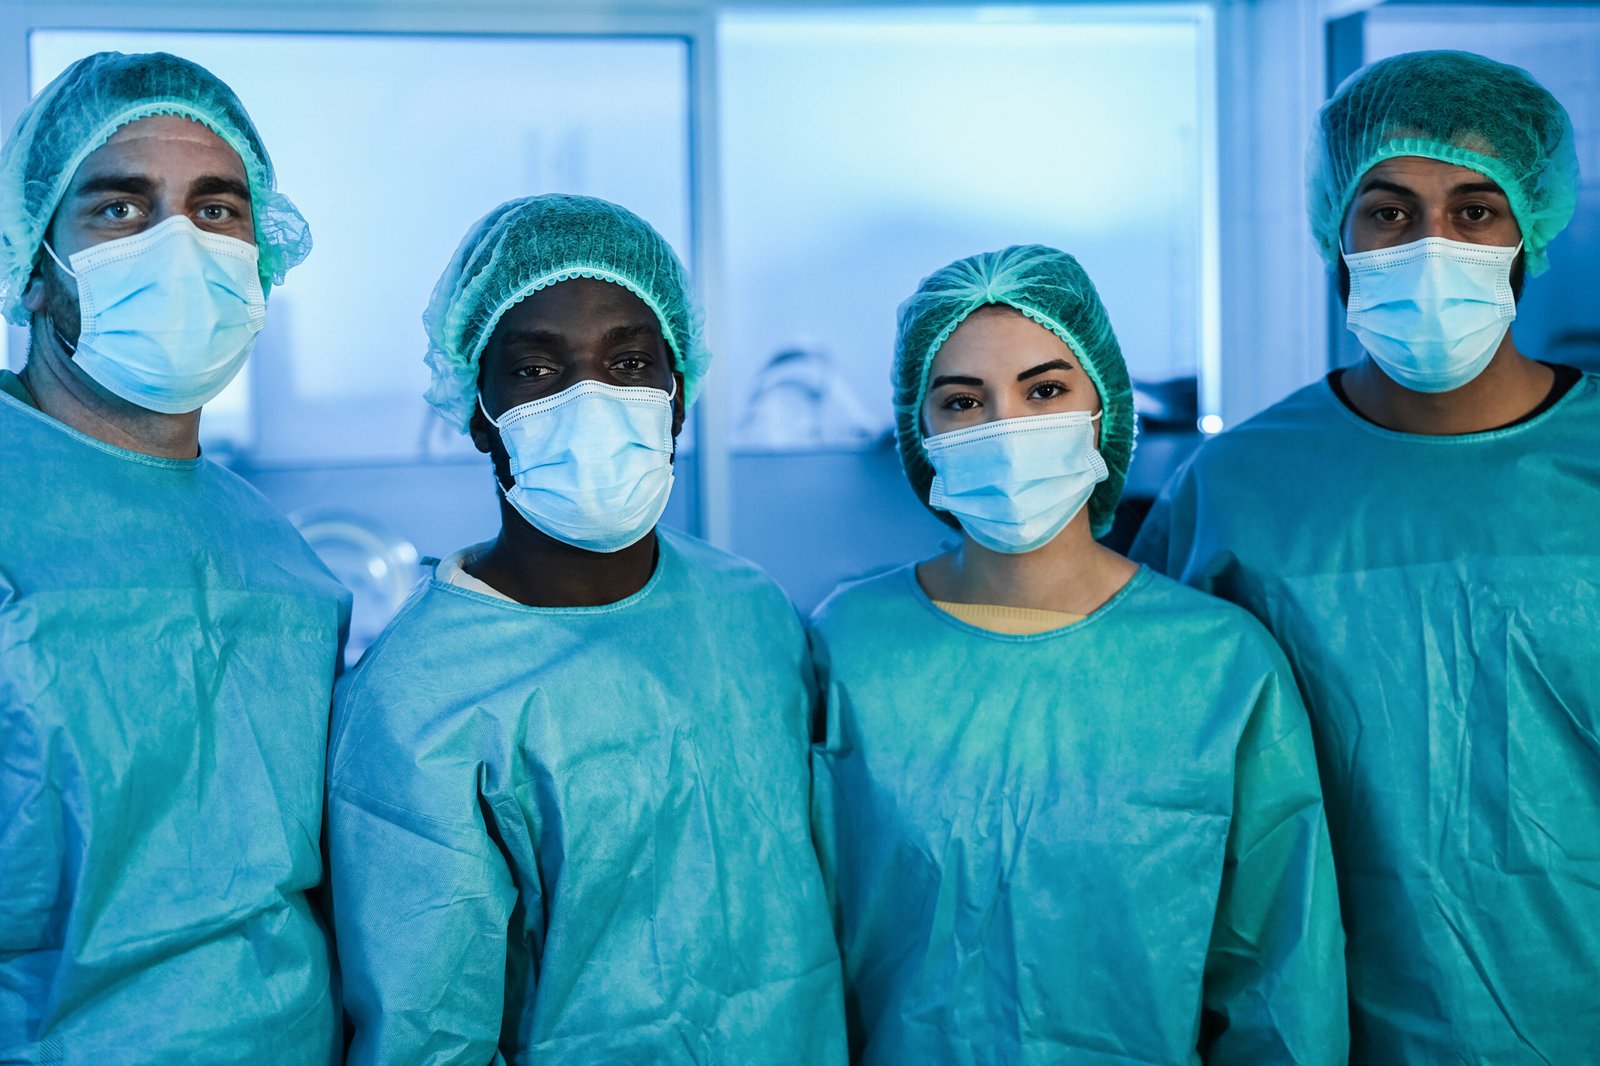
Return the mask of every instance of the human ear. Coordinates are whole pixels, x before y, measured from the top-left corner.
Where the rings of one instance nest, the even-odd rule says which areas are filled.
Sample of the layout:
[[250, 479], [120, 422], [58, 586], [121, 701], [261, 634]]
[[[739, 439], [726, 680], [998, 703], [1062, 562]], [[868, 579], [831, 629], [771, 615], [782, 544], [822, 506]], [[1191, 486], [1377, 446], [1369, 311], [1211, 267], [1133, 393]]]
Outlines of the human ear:
[[23, 296], [23, 305], [30, 315], [37, 314], [43, 311], [46, 303], [43, 280], [41, 274], [35, 273], [30, 279]]
[[491, 454], [496, 437], [494, 427], [490, 425], [480, 403], [475, 402], [472, 415], [469, 424], [469, 433], [476, 448], [481, 452], [487, 454]]
[[674, 369], [672, 373], [675, 384], [673, 403], [673, 416], [671, 430], [672, 436], [675, 442], [680, 433], [686, 416], [685, 399], [685, 388], [682, 374]]

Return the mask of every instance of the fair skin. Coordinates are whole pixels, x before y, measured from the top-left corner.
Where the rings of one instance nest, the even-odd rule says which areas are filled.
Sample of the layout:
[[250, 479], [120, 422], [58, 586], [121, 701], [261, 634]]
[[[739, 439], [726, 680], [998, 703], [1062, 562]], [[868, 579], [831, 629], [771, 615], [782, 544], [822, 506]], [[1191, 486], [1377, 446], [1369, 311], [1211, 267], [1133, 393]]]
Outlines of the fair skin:
[[[929, 388], [921, 411], [926, 434], [931, 436], [998, 420], [1075, 411], [1101, 412], [1101, 400], [1073, 350], [1050, 331], [1007, 307], [981, 307], [962, 323], [936, 354], [929, 375]], [[1106, 603], [1136, 574], [1138, 566], [1092, 539], [1087, 505], [1047, 545], [1029, 553], [1007, 554], [990, 551], [964, 534], [958, 548], [917, 566], [917, 580], [930, 597], [948, 602], [997, 605], [1088, 615]]]
[[[580, 277], [535, 292], [504, 312], [480, 358], [481, 405], [498, 421], [512, 408], [559, 393], [585, 380], [622, 387], [647, 387], [675, 393], [672, 431], [676, 438], [684, 417], [682, 381], [656, 316], [642, 300], [620, 285]], [[614, 553], [595, 553], [554, 539], [528, 522], [502, 495], [500, 501], [502, 529], [494, 544], [467, 569], [470, 574], [523, 605], [543, 607], [600, 606], [622, 600], [643, 588], [655, 570], [658, 540], [653, 530], [639, 541]], [[505, 490], [514, 486], [509, 459], [497, 429], [477, 410], [469, 427], [476, 448], [492, 456], [496, 477]]]
[[[1514, 247], [1520, 240], [1520, 230], [1503, 192], [1481, 173], [1433, 159], [1406, 156], [1385, 160], [1373, 166], [1362, 178], [1341, 232], [1344, 250], [1354, 253], [1404, 245], [1431, 236], [1465, 243]], [[1554, 383], [1551, 369], [1520, 353], [1509, 330], [1485, 370], [1461, 388], [1441, 393], [1423, 393], [1407, 389], [1386, 376], [1370, 356], [1344, 374], [1341, 382], [1353, 406], [1371, 421], [1397, 431], [1429, 435], [1453, 435], [1481, 432], [1516, 421], [1539, 405]]]
[[[80, 165], [57, 208], [46, 238], [62, 261], [70, 264], [71, 255], [94, 245], [138, 234], [176, 216], [186, 216], [202, 230], [252, 243], [255, 239], [246, 172], [238, 154], [202, 124], [177, 116], [158, 114], [124, 126]], [[91, 437], [120, 448], [162, 458], [191, 459], [198, 455], [199, 410], [173, 415], [149, 411], [110, 393], [76, 367], [68, 342], [76, 343], [79, 325], [76, 281], [42, 251], [39, 267], [24, 296], [24, 305], [34, 316], [28, 363], [20, 375], [41, 412]]]

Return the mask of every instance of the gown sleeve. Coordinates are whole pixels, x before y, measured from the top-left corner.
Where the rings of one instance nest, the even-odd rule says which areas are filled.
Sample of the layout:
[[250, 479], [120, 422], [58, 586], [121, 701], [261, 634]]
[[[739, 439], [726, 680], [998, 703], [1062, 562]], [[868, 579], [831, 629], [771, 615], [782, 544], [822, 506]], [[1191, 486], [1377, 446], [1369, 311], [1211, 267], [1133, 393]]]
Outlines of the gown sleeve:
[[1128, 550], [1129, 558], [1173, 579], [1193, 584], [1186, 576], [1195, 540], [1194, 458], [1192, 455], [1169, 479], [1143, 520], [1133, 543]]
[[[345, 1008], [354, 1029], [348, 1061], [353, 1064], [498, 1064], [507, 977], [507, 938], [517, 890], [503, 851], [491, 804], [483, 796], [487, 768], [473, 750], [468, 726], [407, 727], [418, 720], [417, 696], [403, 684], [369, 685], [358, 670], [336, 698], [330, 756], [327, 817], [333, 922], [342, 972]], [[532, 968], [516, 980], [532, 983]]]
[[1346, 1063], [1349, 1037], [1343, 938], [1332, 857], [1309, 725], [1287, 664], [1277, 652], [1278, 666], [1262, 680], [1237, 751], [1233, 809], [1217, 910], [1204, 975], [1201, 1050], [1206, 1063]]

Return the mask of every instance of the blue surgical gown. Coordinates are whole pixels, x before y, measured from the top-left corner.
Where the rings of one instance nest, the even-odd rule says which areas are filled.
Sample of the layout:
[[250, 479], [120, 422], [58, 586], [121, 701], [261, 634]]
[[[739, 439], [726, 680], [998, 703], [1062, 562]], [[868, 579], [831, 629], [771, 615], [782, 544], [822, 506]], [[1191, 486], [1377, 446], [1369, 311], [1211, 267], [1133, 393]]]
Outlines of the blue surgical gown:
[[782, 592], [761, 571], [692, 539], [661, 531], [657, 568], [643, 590], [615, 604], [589, 608], [532, 608], [433, 580], [423, 583], [340, 689], [329, 769], [329, 829], [334, 913], [348, 1008], [355, 1024], [354, 1063], [826, 1063], [844, 1058], [840, 970], [808, 822], [809, 669], [802, 626]]
[[321, 879], [322, 783], [331, 691], [350, 599], [282, 516], [241, 480], [207, 460], [164, 460], [119, 449], [78, 433], [32, 408], [14, 375], [0, 377], [0, 1063], [327, 1063], [336, 1059], [340, 1040], [328, 939], [307, 898]]
[[1011, 637], [972, 627], [937, 609], [907, 567], [842, 588], [817, 610], [811, 638], [826, 698], [826, 740], [815, 756], [815, 822], [844, 957], [852, 1052], [871, 1064], [1344, 1063], [1348, 1027], [1338, 904], [1308, 725], [1284, 658], [1260, 626], [1239, 610], [1142, 568], [1113, 599], [1083, 622], [1037, 635]]
[[1345, 916], [1355, 1060], [1376, 1063], [1572, 1063], [1600, 1061], [1600, 378], [1588, 374], [1544, 414], [1508, 429], [1451, 438], [1398, 433], [1370, 424], [1343, 406], [1326, 382], [1316, 383], [1205, 445], [1166, 489], [1135, 545], [1134, 555], [1175, 576], [1247, 607], [1275, 633], [1297, 671], [1316, 736]]

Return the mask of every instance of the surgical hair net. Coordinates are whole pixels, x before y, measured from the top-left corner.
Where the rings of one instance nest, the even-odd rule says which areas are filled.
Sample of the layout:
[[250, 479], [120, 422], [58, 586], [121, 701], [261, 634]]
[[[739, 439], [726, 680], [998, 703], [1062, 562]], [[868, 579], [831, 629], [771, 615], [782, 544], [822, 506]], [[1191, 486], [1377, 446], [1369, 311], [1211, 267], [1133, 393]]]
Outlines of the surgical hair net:
[[[921, 412], [930, 368], [940, 347], [972, 312], [987, 305], [1009, 306], [1058, 336], [1076, 355], [1098, 393], [1103, 407], [1099, 447], [1110, 476], [1096, 487], [1088, 503], [1092, 532], [1097, 538], [1109, 532], [1131, 460], [1136, 432], [1132, 387], [1128, 371], [1105, 310], [1088, 275], [1072, 255], [1043, 245], [1023, 245], [961, 259], [929, 275], [900, 307], [892, 378], [898, 442], [903, 468], [919, 498], [926, 503], [934, 473], [927, 456]], [[952, 527], [959, 527], [954, 516], [930, 506], [934, 514]]]
[[1465, 167], [1487, 176], [1503, 190], [1521, 230], [1528, 273], [1538, 275], [1548, 268], [1547, 247], [1573, 217], [1579, 191], [1579, 171], [1571, 119], [1561, 104], [1525, 71], [1466, 51], [1425, 51], [1399, 55], [1368, 65], [1347, 79], [1321, 111], [1309, 163], [1308, 205], [1313, 233], [1328, 264], [1338, 264], [1342, 223], [1362, 176], [1377, 163], [1397, 156], [1419, 156]]
[[226, 84], [198, 64], [166, 53], [135, 54], [103, 52], [77, 61], [30, 101], [0, 153], [0, 311], [15, 325], [28, 325], [29, 315], [21, 302], [49, 226], [62, 197], [81, 163], [122, 127], [151, 115], [178, 115], [204, 124], [239, 155], [248, 180], [262, 283], [265, 290], [308, 255], [312, 241], [307, 223], [296, 207], [276, 189], [273, 166], [258, 133], [240, 101]]
[[621, 206], [596, 198], [569, 194], [548, 194], [509, 201], [489, 212], [468, 233], [436, 285], [423, 319], [430, 345], [425, 359], [433, 375], [425, 398], [456, 428], [466, 433], [477, 398], [480, 357], [504, 312], [533, 293], [568, 279], [589, 278], [619, 284], [641, 299], [655, 314], [684, 381], [685, 405], [693, 403], [711, 359], [703, 339], [703, 318], [693, 298], [685, 267], [663, 237], [642, 218]]

